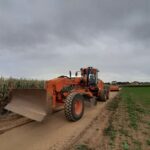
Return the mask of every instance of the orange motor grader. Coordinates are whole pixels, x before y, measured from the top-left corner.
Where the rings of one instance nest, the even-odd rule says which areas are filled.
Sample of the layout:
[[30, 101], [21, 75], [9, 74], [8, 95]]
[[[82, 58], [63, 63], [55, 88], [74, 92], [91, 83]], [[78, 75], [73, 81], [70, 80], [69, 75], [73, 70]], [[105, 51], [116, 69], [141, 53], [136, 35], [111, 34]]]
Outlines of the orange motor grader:
[[119, 86], [117, 85], [110, 85], [110, 91], [113, 91], [111, 92], [115, 91], [119, 91]]
[[[45, 85], [45, 89], [14, 89], [11, 91], [9, 104], [5, 107], [6, 109], [22, 115], [28, 118], [38, 121], [42, 121], [49, 112], [53, 112], [58, 108], [63, 106], [64, 108], [64, 113], [68, 121], [76, 121], [80, 119], [83, 115], [84, 111], [84, 101], [89, 101], [94, 103], [95, 105], [97, 101], [106, 101], [109, 97], [109, 90], [105, 89], [103, 81], [98, 79], [98, 69], [92, 67], [88, 67], [86, 68], [81, 68], [80, 71], [76, 72], [76, 77], [71, 77], [71, 70], [70, 73], [70, 77], [65, 76], [61, 76], [57, 78], [50, 80], [46, 81]], [[77, 76], [78, 72], [80, 72], [82, 76], [78, 77]]]
[[116, 81], [112, 81], [111, 85], [110, 86], [110, 91], [114, 92], [112, 91], [116, 92], [114, 91], [119, 91], [119, 86], [118, 86]]

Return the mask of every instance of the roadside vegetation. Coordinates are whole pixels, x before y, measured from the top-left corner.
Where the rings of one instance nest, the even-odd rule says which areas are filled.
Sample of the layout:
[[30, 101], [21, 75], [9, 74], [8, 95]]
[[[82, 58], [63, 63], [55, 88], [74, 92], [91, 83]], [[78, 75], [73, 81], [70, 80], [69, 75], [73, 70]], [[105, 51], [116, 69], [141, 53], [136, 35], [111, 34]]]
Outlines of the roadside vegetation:
[[0, 114], [4, 112], [4, 109], [3, 109], [6, 104], [7, 104], [10, 90], [15, 88], [19, 89], [30, 88], [44, 88], [44, 81], [35, 80], [19, 79], [10, 78], [6, 79], [2, 77], [0, 77]]
[[106, 143], [107, 147], [102, 144], [101, 145], [102, 149], [115, 150], [146, 150], [150, 149], [150, 87], [124, 87], [121, 91], [119, 95], [119, 101], [117, 100], [112, 101], [108, 106], [108, 110], [113, 112], [109, 120], [108, 126], [104, 129], [104, 138]]

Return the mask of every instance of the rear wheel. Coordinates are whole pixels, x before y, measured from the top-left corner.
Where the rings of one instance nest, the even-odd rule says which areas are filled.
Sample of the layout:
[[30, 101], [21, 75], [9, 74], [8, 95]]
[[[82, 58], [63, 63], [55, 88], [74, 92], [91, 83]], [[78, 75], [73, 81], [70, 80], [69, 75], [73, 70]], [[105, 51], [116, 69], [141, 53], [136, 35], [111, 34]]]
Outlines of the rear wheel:
[[109, 98], [109, 90], [110, 92], [109, 87], [105, 87], [104, 91], [105, 91], [107, 101]]
[[103, 91], [100, 96], [101, 101], [106, 101], [107, 100], [107, 96], [105, 91]]
[[107, 99], [107, 95], [105, 91], [104, 90], [100, 92], [100, 95], [99, 95], [97, 100], [100, 101], [106, 101]]
[[72, 121], [76, 121], [80, 119], [83, 115], [84, 111], [84, 104], [83, 97], [78, 93], [72, 93], [66, 98], [65, 102], [65, 106], [64, 111], [65, 109], [65, 115], [67, 119], [67, 120]]
[[109, 90], [107, 90], [106, 93], [107, 101], [109, 98]]

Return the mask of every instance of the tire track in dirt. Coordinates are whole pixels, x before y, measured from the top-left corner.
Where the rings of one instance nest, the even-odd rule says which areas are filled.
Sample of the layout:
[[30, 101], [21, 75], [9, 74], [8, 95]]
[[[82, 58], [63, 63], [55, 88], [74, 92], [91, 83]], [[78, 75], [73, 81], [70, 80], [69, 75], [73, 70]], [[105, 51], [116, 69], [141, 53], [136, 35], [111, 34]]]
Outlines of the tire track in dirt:
[[[76, 122], [70, 122], [65, 119], [63, 110], [61, 111], [52, 115], [49, 115], [42, 123], [34, 122], [29, 123], [23, 126], [18, 127], [8, 131], [3, 134], [0, 135], [0, 149], [7, 150], [13, 150], [11, 149], [20, 150], [60, 150], [67, 149], [67, 147], [69, 147], [88, 129], [90, 125], [97, 116], [98, 116], [105, 106], [107, 102], [106, 103], [102, 102], [101, 102], [96, 106], [90, 106], [87, 104], [86, 108], [85, 113], [82, 119]], [[117, 92], [116, 94], [115, 92], [110, 94], [111, 99], [116, 96]]]

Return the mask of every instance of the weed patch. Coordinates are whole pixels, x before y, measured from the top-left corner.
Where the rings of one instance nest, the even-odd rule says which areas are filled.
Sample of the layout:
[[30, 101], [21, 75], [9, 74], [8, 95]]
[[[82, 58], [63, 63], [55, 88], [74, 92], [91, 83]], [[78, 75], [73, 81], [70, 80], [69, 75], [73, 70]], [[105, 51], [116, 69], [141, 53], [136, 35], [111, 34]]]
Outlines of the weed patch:
[[150, 147], [150, 139], [149, 139], [146, 141], [147, 145], [149, 145]]
[[128, 141], [124, 141], [122, 145], [123, 150], [129, 150], [129, 146], [127, 142]]
[[114, 111], [118, 108], [119, 100], [120, 102], [120, 97], [118, 95], [113, 101], [107, 104], [107, 109], [110, 111]]
[[129, 136], [128, 130], [124, 129], [120, 129], [119, 131], [122, 135], [127, 136]]
[[109, 126], [108, 127], [104, 129], [104, 135], [109, 136], [112, 141], [115, 139], [116, 135], [116, 131], [113, 126], [111, 122], [109, 122]]
[[138, 125], [137, 127], [137, 122], [138, 116], [137, 115], [136, 108], [135, 104], [130, 97], [127, 97], [126, 101], [127, 105], [128, 112], [130, 121], [130, 124], [132, 128], [137, 129]]
[[81, 144], [79, 145], [75, 145], [75, 150], [93, 150], [87, 146], [89, 145]]
[[133, 142], [135, 146], [135, 150], [141, 150], [141, 142], [140, 142], [137, 140], [133, 140]]

